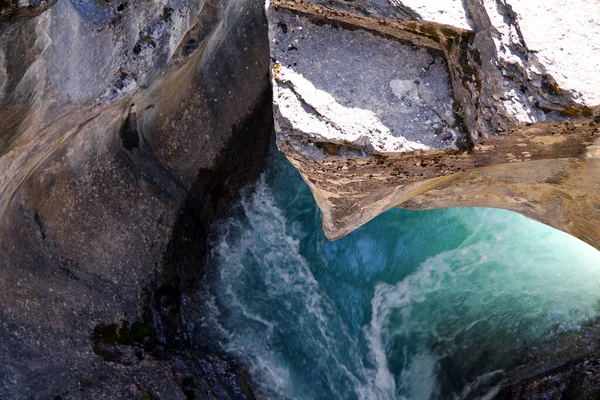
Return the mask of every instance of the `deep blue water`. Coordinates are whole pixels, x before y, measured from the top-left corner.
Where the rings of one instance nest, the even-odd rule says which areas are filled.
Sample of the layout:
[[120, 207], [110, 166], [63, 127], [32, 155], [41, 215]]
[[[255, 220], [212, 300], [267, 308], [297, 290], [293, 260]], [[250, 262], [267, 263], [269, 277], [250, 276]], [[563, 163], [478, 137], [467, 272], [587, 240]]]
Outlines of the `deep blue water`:
[[519, 215], [501, 210], [469, 208], [427, 211], [390, 210], [339, 241], [331, 242], [322, 235], [320, 214], [307, 186], [282, 154], [274, 150], [270, 154], [266, 170], [257, 183], [246, 189], [228, 217], [218, 224], [213, 235], [209, 271], [201, 297], [209, 312], [202, 322], [209, 326], [225, 350], [248, 363], [260, 398], [313, 399], [386, 399], [485, 398], [523, 362], [523, 350], [569, 331], [576, 331], [599, 314], [600, 290], [600, 252], [574, 238]]

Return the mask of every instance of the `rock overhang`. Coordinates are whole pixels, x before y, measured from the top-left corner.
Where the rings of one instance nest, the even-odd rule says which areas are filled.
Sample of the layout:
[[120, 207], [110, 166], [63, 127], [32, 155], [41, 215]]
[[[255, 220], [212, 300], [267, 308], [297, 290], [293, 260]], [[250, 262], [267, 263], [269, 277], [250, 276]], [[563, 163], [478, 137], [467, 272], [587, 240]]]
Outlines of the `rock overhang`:
[[[274, 0], [267, 4], [270, 38], [275, 122], [278, 146], [299, 171], [311, 189], [322, 212], [324, 232], [331, 239], [338, 239], [390, 207], [425, 208], [479, 205], [511, 209], [571, 233], [598, 247], [600, 232], [581, 235], [581, 225], [590, 226], [591, 215], [582, 219], [581, 213], [563, 212], [573, 187], [565, 190], [564, 180], [558, 183], [543, 170], [548, 164], [539, 160], [572, 160], [561, 174], [579, 176], [593, 173], [597, 142], [593, 135], [599, 131], [593, 118], [598, 109], [567, 85], [562, 88], [552, 74], [552, 67], [546, 68], [526, 46], [516, 14], [509, 4], [497, 4], [494, 9], [509, 28], [506, 32], [494, 26], [489, 9], [491, 2], [447, 2], [435, 9], [436, 2], [407, 7], [408, 3], [373, 1]], [[539, 180], [541, 196], [523, 194], [518, 180], [530, 181], [532, 176]], [[562, 211], [553, 217], [544, 209], [558, 189]], [[483, 197], [478, 186], [485, 186], [481, 171], [489, 171], [491, 184], [500, 186]], [[503, 182], [501, 177], [507, 170], [516, 178]], [[508, 201], [510, 194], [519, 192], [519, 202]], [[449, 195], [450, 182], [457, 182], [457, 189]], [[587, 181], [593, 191], [595, 179]]]

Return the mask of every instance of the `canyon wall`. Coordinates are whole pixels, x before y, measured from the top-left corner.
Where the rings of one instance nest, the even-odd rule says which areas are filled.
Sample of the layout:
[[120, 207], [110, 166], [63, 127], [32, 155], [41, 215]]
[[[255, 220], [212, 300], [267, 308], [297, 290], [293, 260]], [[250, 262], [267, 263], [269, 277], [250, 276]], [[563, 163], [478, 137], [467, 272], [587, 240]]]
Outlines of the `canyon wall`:
[[0, 398], [18, 399], [39, 398], [252, 398], [251, 381], [243, 367], [194, 334], [194, 321], [186, 320], [181, 293], [192, 291], [203, 271], [208, 230], [244, 185], [260, 173], [274, 116], [278, 146], [307, 181], [323, 214], [323, 225], [328, 238], [337, 239], [393, 206], [417, 209], [462, 206], [484, 206], [511, 209], [574, 235], [598, 248], [600, 244], [598, 163], [600, 43], [597, 1], [560, 2], [556, 0], [534, 7], [524, 0], [420, 2], [412, 1], [274, 0], [266, 5], [255, 0], [0, 0], [0, 377]]
[[202, 271], [208, 227], [228, 205], [239, 188], [259, 174], [272, 127], [266, 22], [262, 3], [253, 1], [155, 0], [62, 0], [54, 1], [0, 1], [0, 377], [0, 399], [59, 398], [170, 398], [251, 398], [243, 368], [188, 337], [180, 307], [180, 293], [194, 285]]
[[[305, 179], [321, 211], [325, 235], [335, 241], [393, 206], [417, 210], [452, 207], [491, 207], [509, 209], [571, 234], [600, 250], [600, 81], [596, 78], [600, 67], [600, 2], [592, 1], [465, 0], [461, 1], [375, 0], [371, 1], [319, 0], [271, 0], [267, 5], [274, 110], [277, 145]], [[497, 399], [556, 398], [591, 398], [598, 395], [598, 360], [594, 336], [583, 332], [567, 335], [548, 344], [552, 351], [532, 350], [530, 361], [548, 354], [546, 362], [526, 364], [497, 394]]]

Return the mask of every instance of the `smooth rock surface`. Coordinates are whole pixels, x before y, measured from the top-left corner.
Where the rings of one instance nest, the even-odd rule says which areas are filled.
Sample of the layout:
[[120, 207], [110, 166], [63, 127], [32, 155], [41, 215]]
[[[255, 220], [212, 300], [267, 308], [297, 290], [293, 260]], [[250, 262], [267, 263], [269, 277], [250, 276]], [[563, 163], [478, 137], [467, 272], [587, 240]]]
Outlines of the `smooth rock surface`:
[[[276, 0], [268, 7], [269, 39], [262, 3], [252, 0], [156, 0], [152, 1], [44, 0], [40, 1], [0, 1], [0, 372], [0, 398], [254, 398], [244, 367], [219, 353], [190, 322], [181, 302], [203, 272], [207, 230], [243, 185], [259, 173], [272, 121], [268, 66], [270, 44], [278, 144], [306, 180], [323, 212], [325, 232], [332, 238], [342, 236], [384, 211], [397, 205], [417, 209], [458, 206], [504, 207], [564, 230], [600, 248], [600, 212], [598, 82], [594, 75], [598, 67], [596, 2], [565, 3], [553, 0], [537, 8], [524, 1], [407, 2], [322, 0]], [[535, 29], [541, 21], [551, 26], [546, 30]]]
[[253, 398], [244, 369], [203, 342], [186, 335], [186, 320], [181, 311], [181, 293], [193, 286], [202, 270], [208, 228], [245, 184], [259, 173], [271, 128], [271, 99], [268, 81], [267, 31], [262, 2], [244, 0], [216, 2], [178, 0], [136, 1], [62, 0], [42, 3], [42, 9], [26, 7], [0, 19], [0, 377], [0, 399], [60, 398], [67, 399], [163, 398], [184, 400], [188, 396], [222, 398]]

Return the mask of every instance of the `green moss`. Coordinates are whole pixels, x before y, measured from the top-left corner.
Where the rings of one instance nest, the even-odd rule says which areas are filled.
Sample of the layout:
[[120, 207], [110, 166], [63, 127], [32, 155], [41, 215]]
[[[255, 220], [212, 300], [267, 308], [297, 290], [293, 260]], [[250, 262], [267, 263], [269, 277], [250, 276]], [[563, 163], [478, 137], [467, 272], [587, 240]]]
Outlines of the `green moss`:
[[467, 54], [463, 51], [461, 51], [459, 55], [459, 62], [462, 70], [464, 74], [468, 76], [472, 75], [474, 70], [469, 64], [469, 62]]
[[465, 132], [467, 132], [467, 128], [465, 118], [465, 114], [461, 104], [454, 100], [453, 105], [453, 113], [455, 121], [455, 126], [460, 128]]
[[461, 41], [467, 43], [472, 43], [475, 37], [475, 32], [473, 31], [463, 31], [460, 35]]
[[482, 81], [477, 73], [476, 75], [475, 73], [475, 85], [479, 93], [482, 89]]
[[115, 344], [120, 341], [119, 328], [119, 324], [111, 324], [107, 325], [100, 325], [96, 326], [92, 334], [92, 340], [96, 343]]
[[11, 8], [13, 6], [12, 2], [13, 4], [12, 0], [0, 0], [0, 13], [2, 13], [7, 10]]
[[580, 116], [589, 118], [593, 116], [593, 111], [590, 107], [584, 106], [564, 106], [560, 111], [561, 114], [565, 116], [571, 116], [573, 117]]
[[100, 6], [101, 7], [106, 7], [109, 3], [110, 5], [110, 0], [95, 0], [96, 4]]
[[415, 30], [417, 30], [418, 26], [419, 25], [415, 22], [410, 22], [407, 24], [408, 28]]
[[138, 384], [136, 382], [136, 386], [137, 388], [140, 392], [143, 397], [148, 399], [155, 400], [156, 400], [156, 398]]
[[562, 90], [554, 80], [554, 79], [547, 75], [542, 76], [542, 90], [552, 96], [558, 96], [562, 95]]
[[460, 36], [462, 36], [457, 32], [451, 29], [446, 27], [443, 27], [439, 30], [448, 38], [452, 38], [458, 42], [460, 40]]
[[459, 55], [458, 53], [459, 59], [459, 63], [464, 74], [469, 77], [477, 72], [470, 64], [469, 55], [469, 48], [467, 42], [460, 42], [458, 47]]
[[587, 117], [589, 117], [588, 118], [593, 116], [593, 111], [590, 107], [584, 106], [581, 108], [581, 112], [582, 116]]
[[152, 336], [152, 330], [149, 325], [139, 321], [137, 321], [132, 324], [130, 331], [132, 339], [136, 341], [141, 341], [148, 337]]
[[453, 48], [457, 47], [459, 43], [458, 39], [456, 39], [453, 37], [447, 37], [445, 42], [446, 48], [448, 51], [452, 51]]
[[459, 35], [455, 32], [447, 28], [442, 28], [445, 30], [446, 38], [446, 46], [449, 52], [453, 52], [458, 59], [458, 63], [463, 73], [463, 84], [466, 88], [468, 82], [472, 82], [476, 87], [478, 91], [482, 91], [482, 82], [478, 70], [474, 65], [475, 63], [481, 66], [481, 55], [478, 49], [472, 48], [471, 43], [473, 36], [471, 32], [463, 32], [463, 34]]
[[440, 42], [440, 38], [439, 34], [434, 26], [428, 25], [421, 25], [419, 28], [420, 31], [430, 38], [437, 42]]

